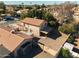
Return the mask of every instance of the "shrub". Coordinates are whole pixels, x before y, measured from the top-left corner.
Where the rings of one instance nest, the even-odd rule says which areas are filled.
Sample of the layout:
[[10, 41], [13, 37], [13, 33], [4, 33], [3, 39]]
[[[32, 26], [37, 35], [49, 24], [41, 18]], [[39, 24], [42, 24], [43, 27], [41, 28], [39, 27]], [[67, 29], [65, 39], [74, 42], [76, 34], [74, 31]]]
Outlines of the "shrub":
[[66, 41], [72, 44], [74, 43], [75, 39], [73, 36], [69, 36], [68, 40]]
[[72, 57], [71, 54], [68, 49], [66, 49], [62, 48], [60, 51], [59, 56], [60, 54], [60, 57], [64, 58], [68, 58]]
[[63, 32], [64, 33], [69, 34], [75, 32], [75, 29], [73, 24], [63, 24], [63, 25], [59, 27], [59, 31]]

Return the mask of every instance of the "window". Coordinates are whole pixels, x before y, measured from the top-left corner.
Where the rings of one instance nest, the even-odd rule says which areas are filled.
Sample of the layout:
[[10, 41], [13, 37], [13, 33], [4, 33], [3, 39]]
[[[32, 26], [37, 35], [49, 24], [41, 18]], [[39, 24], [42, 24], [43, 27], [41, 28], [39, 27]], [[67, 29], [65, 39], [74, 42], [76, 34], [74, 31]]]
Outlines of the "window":
[[77, 52], [75, 53], [79, 53], [79, 49], [78, 49], [74, 47], [72, 51]]

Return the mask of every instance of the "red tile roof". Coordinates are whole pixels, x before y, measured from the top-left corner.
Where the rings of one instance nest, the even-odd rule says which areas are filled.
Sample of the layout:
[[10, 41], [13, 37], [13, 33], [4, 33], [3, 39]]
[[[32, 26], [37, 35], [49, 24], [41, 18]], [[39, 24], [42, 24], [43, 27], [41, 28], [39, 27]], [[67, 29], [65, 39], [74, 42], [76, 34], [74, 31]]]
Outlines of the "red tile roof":
[[24, 23], [36, 26], [41, 26], [45, 21], [45, 20], [32, 18], [26, 18], [23, 20], [21, 21], [24, 22]]

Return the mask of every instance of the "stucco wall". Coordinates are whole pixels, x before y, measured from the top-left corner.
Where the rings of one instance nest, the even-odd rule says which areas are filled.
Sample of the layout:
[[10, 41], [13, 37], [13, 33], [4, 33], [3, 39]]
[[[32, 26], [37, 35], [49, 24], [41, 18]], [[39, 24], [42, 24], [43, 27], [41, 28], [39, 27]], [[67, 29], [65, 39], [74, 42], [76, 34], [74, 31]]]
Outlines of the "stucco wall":
[[39, 37], [40, 35], [40, 27], [29, 25], [25, 24], [25, 26], [29, 29], [30, 28], [34, 36], [35, 36]]
[[76, 23], [79, 23], [79, 16], [73, 16], [74, 19]]
[[42, 49], [48, 53], [54, 56], [55, 58], [57, 56], [57, 52], [54, 50], [46, 46], [39, 44], [39, 45], [41, 48]]
[[50, 54], [54, 56], [56, 55], [56, 51], [46, 46], [44, 46], [44, 51], [45, 51]]

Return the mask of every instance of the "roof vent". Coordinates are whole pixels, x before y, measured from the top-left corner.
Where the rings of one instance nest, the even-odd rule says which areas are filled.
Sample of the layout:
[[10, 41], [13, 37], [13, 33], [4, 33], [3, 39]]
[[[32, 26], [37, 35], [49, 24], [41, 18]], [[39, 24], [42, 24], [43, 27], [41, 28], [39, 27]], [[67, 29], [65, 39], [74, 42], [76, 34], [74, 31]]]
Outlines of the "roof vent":
[[15, 30], [11, 30], [11, 33], [15, 34]]

